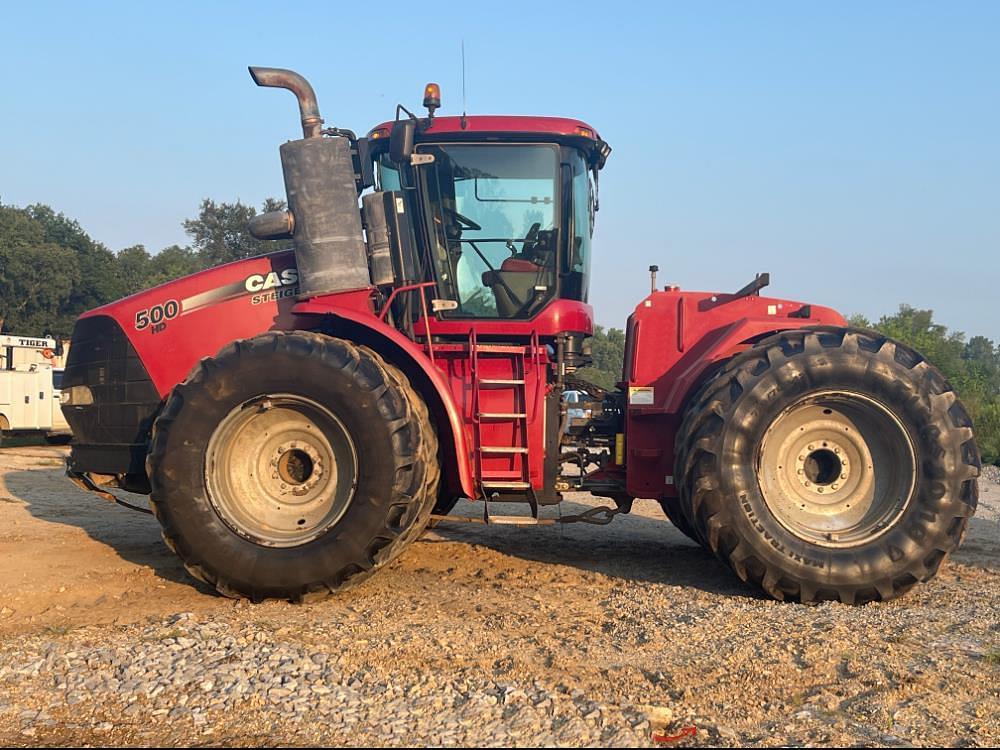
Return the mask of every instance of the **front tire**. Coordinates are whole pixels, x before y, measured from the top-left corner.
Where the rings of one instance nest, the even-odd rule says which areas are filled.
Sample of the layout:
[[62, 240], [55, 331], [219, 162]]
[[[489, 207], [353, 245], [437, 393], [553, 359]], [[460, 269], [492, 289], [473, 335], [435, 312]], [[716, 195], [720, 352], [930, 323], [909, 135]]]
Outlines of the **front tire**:
[[424, 404], [403, 373], [368, 348], [312, 332], [273, 332], [227, 346], [216, 357], [203, 360], [188, 379], [173, 390], [154, 426], [147, 468], [152, 490], [151, 506], [162, 527], [164, 541], [179, 555], [188, 571], [226, 596], [299, 601], [321, 597], [358, 582], [395, 557], [426, 525], [438, 486], [437, 441]]
[[969, 417], [941, 373], [910, 348], [873, 332], [850, 329], [786, 331], [768, 338], [734, 358], [696, 393], [678, 435], [676, 455], [683, 515], [700, 540], [743, 579], [758, 583], [771, 597], [807, 602], [832, 599], [852, 603], [891, 599], [934, 576], [945, 557], [958, 546], [977, 504], [980, 461]]

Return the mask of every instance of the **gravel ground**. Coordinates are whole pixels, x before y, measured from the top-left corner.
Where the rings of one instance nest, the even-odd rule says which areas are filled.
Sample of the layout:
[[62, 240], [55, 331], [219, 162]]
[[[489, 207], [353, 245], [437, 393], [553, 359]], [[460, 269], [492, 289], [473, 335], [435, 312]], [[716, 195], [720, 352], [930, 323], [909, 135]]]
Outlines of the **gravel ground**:
[[[59, 450], [35, 447], [0, 450], [0, 745], [163, 744], [430, 745], [652, 745], [652, 733], [698, 729], [675, 745], [851, 745], [994, 746], [1000, 743], [1000, 485], [983, 481], [981, 505], [965, 543], [934, 581], [893, 602], [854, 608], [832, 603], [809, 607], [765, 600], [665, 522], [654, 503], [636, 503], [636, 512], [607, 526], [516, 528], [450, 524], [430, 532], [375, 578], [338, 597], [304, 607], [271, 602], [255, 606], [225, 600], [190, 580], [158, 539], [156, 521], [79, 492], [61, 476]], [[595, 503], [579, 495], [564, 513]]]

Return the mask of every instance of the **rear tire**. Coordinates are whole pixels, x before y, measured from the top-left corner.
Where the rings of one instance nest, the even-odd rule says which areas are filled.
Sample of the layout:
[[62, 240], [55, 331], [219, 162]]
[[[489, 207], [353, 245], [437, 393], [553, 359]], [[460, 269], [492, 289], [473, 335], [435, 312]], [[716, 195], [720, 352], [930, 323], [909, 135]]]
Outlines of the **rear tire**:
[[151, 506], [162, 527], [164, 542], [179, 555], [189, 573], [229, 597], [300, 600], [319, 598], [363, 580], [391, 560], [424, 529], [436, 498], [439, 478], [436, 438], [424, 403], [403, 374], [368, 348], [312, 332], [273, 332], [227, 346], [215, 357], [202, 360], [188, 379], [173, 390], [154, 426], [147, 468], [152, 490]]
[[933, 577], [946, 556], [958, 546], [977, 503], [980, 460], [969, 417], [941, 373], [910, 348], [871, 331], [833, 328], [782, 332], [735, 357], [694, 396], [678, 435], [676, 455], [683, 515], [702, 542], [747, 581], [755, 582], [773, 597], [807, 602], [830, 599], [853, 603], [890, 599]]

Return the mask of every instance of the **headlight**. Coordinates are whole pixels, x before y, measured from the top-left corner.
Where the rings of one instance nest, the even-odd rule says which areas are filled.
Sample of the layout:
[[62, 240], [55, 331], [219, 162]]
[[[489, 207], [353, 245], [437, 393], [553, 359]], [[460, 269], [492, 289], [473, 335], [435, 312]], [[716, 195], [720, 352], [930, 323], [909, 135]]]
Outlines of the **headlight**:
[[94, 403], [93, 394], [88, 386], [72, 386], [61, 391], [60, 396], [60, 404], [66, 406], [78, 406], [91, 405]]

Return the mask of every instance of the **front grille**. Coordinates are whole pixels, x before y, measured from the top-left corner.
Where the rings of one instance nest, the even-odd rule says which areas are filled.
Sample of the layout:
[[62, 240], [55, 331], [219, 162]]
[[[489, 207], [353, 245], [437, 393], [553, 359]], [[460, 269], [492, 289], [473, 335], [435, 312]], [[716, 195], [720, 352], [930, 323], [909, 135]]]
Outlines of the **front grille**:
[[147, 443], [152, 423], [160, 407], [161, 400], [140, 358], [117, 322], [106, 315], [80, 319], [76, 324], [63, 378], [63, 390], [80, 385], [89, 386], [95, 402], [91, 405], [64, 407], [63, 412], [72, 429], [74, 438], [70, 462], [70, 469], [105, 474], [128, 474], [143, 473]]

